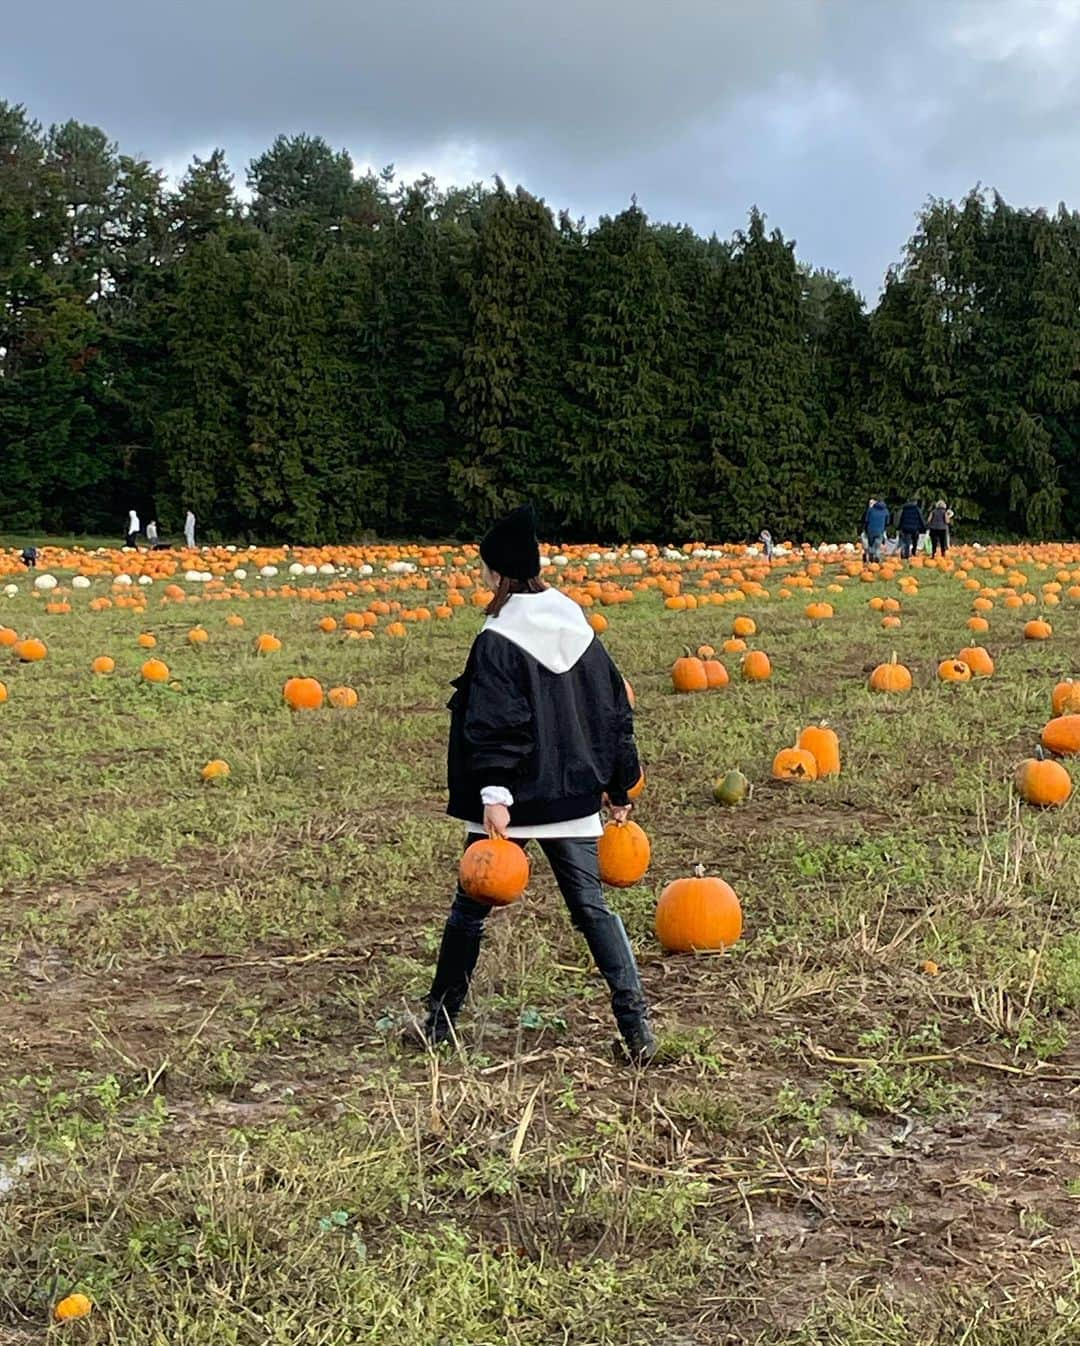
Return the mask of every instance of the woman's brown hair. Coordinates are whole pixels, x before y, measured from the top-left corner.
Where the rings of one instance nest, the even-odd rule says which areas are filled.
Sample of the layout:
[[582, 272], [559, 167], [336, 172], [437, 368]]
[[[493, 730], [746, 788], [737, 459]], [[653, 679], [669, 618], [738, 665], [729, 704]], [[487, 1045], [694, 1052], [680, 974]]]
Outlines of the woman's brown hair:
[[493, 596], [485, 611], [488, 616], [496, 619], [512, 595], [519, 594], [535, 594], [545, 591], [547, 586], [538, 578], [522, 580], [501, 576]]

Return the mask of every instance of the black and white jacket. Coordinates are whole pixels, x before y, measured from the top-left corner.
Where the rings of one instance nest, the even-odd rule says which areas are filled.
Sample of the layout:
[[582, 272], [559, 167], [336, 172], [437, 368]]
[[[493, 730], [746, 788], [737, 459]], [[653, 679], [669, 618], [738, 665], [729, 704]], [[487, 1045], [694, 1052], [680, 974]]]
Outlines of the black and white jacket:
[[471, 822], [483, 817], [482, 790], [500, 786], [512, 793], [511, 826], [516, 828], [560, 823], [597, 814], [604, 792], [615, 805], [627, 803], [627, 794], [641, 774], [633, 732], [633, 717], [623, 679], [576, 602], [554, 589], [512, 596], [496, 618], [489, 618], [473, 645], [464, 673], [454, 681], [448, 761], [449, 815]]

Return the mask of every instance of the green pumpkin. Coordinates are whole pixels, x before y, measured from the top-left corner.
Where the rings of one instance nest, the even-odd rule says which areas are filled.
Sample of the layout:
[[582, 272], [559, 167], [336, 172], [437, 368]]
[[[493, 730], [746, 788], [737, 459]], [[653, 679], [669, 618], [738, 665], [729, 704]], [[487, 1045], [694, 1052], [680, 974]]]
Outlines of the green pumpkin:
[[713, 796], [717, 803], [730, 807], [736, 807], [750, 797], [751, 789], [750, 783], [740, 770], [732, 770], [722, 777], [717, 779], [713, 788]]

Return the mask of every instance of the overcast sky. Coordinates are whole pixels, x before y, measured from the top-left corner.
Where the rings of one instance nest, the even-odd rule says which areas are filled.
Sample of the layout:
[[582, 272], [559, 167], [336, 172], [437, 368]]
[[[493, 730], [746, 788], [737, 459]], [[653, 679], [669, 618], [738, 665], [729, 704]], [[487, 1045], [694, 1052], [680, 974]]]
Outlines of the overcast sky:
[[1080, 206], [1080, 0], [182, 0], [61, 0], [7, 6], [0, 29], [0, 97], [25, 104], [43, 123], [73, 118], [98, 124], [128, 153], [143, 154], [177, 177], [192, 154], [224, 146], [240, 184], [248, 161], [280, 132], [318, 133], [351, 152], [359, 167], [393, 164], [410, 179], [429, 170], [445, 185], [500, 176], [579, 216], [617, 212], [634, 193], [649, 216], [728, 236], [756, 203], [810, 262], [847, 274], [873, 300], [927, 196], [958, 196], [980, 181], [1018, 205]]

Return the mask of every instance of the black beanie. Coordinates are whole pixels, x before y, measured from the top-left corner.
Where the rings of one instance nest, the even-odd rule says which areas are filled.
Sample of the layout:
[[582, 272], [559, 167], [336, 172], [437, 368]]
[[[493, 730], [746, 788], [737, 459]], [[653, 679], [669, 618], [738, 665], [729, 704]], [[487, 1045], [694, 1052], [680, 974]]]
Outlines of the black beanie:
[[513, 511], [494, 525], [480, 544], [480, 555], [491, 571], [511, 579], [524, 581], [538, 576], [541, 568], [539, 546], [536, 534], [535, 516], [531, 506], [525, 505]]

